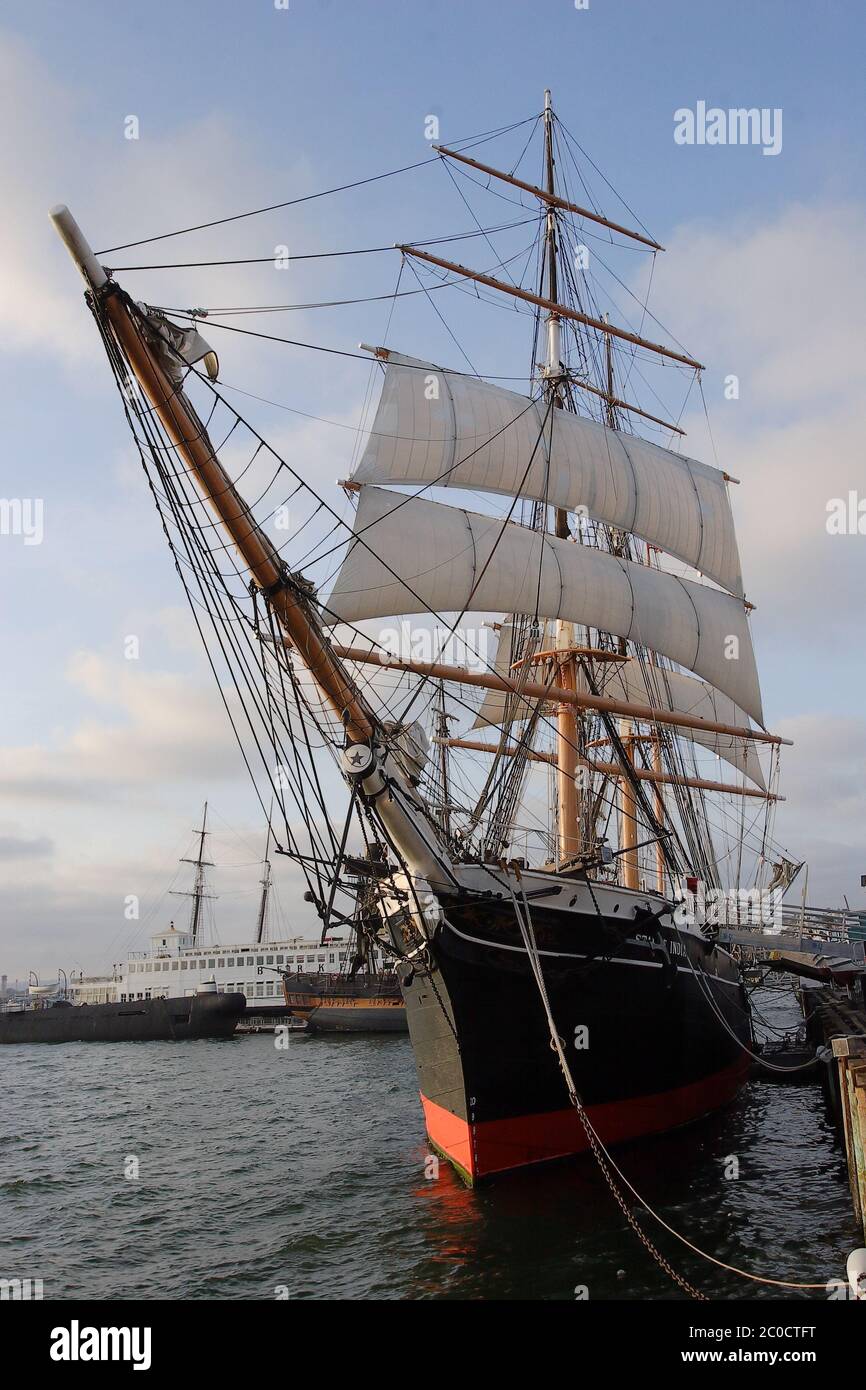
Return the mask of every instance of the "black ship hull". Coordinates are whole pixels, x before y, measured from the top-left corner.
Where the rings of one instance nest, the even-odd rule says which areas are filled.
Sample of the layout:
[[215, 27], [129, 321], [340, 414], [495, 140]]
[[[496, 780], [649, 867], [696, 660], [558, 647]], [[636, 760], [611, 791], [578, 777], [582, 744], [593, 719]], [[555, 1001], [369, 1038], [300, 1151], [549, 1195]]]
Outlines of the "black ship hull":
[[349, 981], [344, 975], [284, 975], [284, 993], [288, 1012], [306, 1021], [311, 1032], [346, 1033], [403, 1032], [408, 1030], [406, 1006], [401, 996], [398, 981], [392, 977], [384, 979], [359, 977]]
[[37, 1043], [140, 1041], [174, 1041], [231, 1037], [244, 1010], [245, 1000], [242, 994], [208, 994], [174, 998], [156, 998], [118, 1003], [106, 1003], [75, 1006], [63, 1005], [0, 1014], [0, 1044]]
[[[565, 908], [532, 903], [532, 921], [552, 1011], [579, 1094], [595, 1129], [605, 1144], [629, 1140], [683, 1126], [731, 1100], [748, 1070], [751, 1032], [747, 999], [734, 961], [697, 932], [638, 925], [660, 903], [622, 890], [598, 892], [608, 911], [592, 914], [569, 907], [587, 894], [571, 885], [556, 895]], [[585, 1132], [568, 1096], [512, 903], [440, 899], [444, 915], [428, 950], [429, 967], [406, 973], [403, 989], [429, 1139], [470, 1183], [513, 1169], [580, 1153], [588, 1147]]]

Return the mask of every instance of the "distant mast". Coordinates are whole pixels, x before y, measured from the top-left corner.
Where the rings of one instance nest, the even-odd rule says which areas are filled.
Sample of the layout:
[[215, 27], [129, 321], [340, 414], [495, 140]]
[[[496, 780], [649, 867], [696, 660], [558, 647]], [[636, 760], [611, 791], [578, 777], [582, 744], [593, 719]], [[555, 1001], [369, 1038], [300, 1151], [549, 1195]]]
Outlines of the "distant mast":
[[193, 944], [197, 943], [204, 899], [213, 896], [206, 892], [205, 869], [213, 866], [212, 862], [204, 859], [205, 838], [207, 834], [206, 826], [208, 803], [205, 801], [201, 829], [197, 832], [199, 836], [199, 849], [196, 859], [182, 858], [180, 862], [193, 864], [197, 868], [192, 894], [180, 894], [193, 897], [190, 925], [190, 933]]
[[[265, 940], [268, 907], [271, 885], [271, 864], [268, 857], [271, 832], [271, 818], [269, 815], [266, 837], [266, 846], [263, 866], [264, 870], [261, 882], [262, 891], [260, 901], [257, 923], [256, 940], [257, 944], [261, 944]], [[273, 808], [271, 806], [271, 816]]]

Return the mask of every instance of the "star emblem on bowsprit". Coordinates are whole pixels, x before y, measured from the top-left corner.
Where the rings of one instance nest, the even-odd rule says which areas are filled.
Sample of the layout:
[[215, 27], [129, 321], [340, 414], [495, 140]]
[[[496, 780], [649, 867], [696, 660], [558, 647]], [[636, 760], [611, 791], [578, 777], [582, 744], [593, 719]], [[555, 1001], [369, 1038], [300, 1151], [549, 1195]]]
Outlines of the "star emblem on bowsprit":
[[348, 774], [357, 775], [368, 771], [373, 761], [373, 753], [369, 746], [361, 744], [347, 746], [343, 751], [341, 757], [343, 771]]

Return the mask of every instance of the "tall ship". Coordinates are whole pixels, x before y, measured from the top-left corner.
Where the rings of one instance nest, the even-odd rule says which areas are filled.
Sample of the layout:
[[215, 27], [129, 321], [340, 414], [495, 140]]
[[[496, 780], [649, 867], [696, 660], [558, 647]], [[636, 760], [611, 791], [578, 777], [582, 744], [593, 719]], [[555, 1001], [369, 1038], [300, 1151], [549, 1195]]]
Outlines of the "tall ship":
[[[291, 345], [370, 361], [373, 416], [363, 415], [343, 495], [324, 491], [306, 458], [278, 450], [230, 400], [209, 335], [239, 331], [231, 313], [285, 312], [284, 304], [173, 311], [134, 300], [109, 265], [127, 246], [96, 254], [65, 206], [51, 216], [76, 263], [173, 559], [222, 692], [255, 784], [277, 802], [276, 847], [299, 867], [324, 931], [351, 922], [359, 873], [365, 884], [365, 930], [393, 965], [405, 1006], [429, 1141], [469, 1182], [687, 1124], [732, 1100], [746, 1074], [752, 1027], [738, 966], [696, 905], [719, 895], [768, 890], [796, 869], [772, 839], [781, 737], [766, 730], [731, 503], [733, 476], [682, 452], [684, 407], [700, 391], [702, 364], [653, 321], [644, 297], [629, 327], [616, 323], [620, 277], [602, 278], [607, 259], [622, 251], [655, 259], [664, 249], [650, 234], [609, 218], [585, 189], [595, 175], [546, 95], [543, 111], [504, 129], [437, 147], [427, 165], [460, 186], [461, 226], [445, 237], [320, 253], [400, 258], [391, 308], [409, 306], [414, 348], [429, 324], [450, 327], [446, 305], [526, 326], [523, 391], [504, 384], [496, 328], [488, 335], [489, 378], [468, 362], [444, 366], [393, 347]], [[497, 199], [511, 222], [484, 223], [463, 192]], [[484, 271], [457, 261], [451, 243], [465, 241], [492, 262]], [[494, 139], [510, 147], [495, 164], [487, 147]]]

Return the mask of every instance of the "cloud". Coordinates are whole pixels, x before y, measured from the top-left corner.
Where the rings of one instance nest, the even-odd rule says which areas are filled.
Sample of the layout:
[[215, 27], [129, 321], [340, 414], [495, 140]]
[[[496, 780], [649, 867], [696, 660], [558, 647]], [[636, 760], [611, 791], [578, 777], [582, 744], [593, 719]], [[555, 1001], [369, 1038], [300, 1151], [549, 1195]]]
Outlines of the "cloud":
[[[863, 451], [866, 423], [861, 325], [866, 314], [866, 280], [859, 269], [866, 232], [866, 209], [855, 203], [788, 205], [768, 222], [753, 216], [711, 229], [702, 224], [680, 226], [656, 268], [651, 306], [710, 367], [704, 384], [719, 465], [742, 481], [731, 490], [748, 596], [757, 604], [756, 633], [777, 633], [794, 648], [800, 645], [803, 624], [819, 621], [823, 632], [842, 634], [853, 617], [859, 618], [866, 538], [826, 534], [827, 502], [866, 485]], [[713, 446], [701, 412], [689, 412], [684, 450], [713, 463]], [[739, 399], [726, 400], [722, 386], [729, 373], [739, 378]]]
[[0, 796], [18, 803], [25, 801], [89, 802], [96, 797], [122, 800], [136, 788], [158, 781], [201, 783], [238, 777], [241, 766], [222, 703], [213, 687], [186, 676], [141, 668], [138, 662], [112, 660], [97, 652], [78, 652], [67, 668], [67, 682], [100, 712], [82, 719], [68, 735], [32, 746], [3, 748]]
[[[862, 603], [866, 537], [826, 533], [827, 501], [856, 489], [866, 495], [866, 399], [861, 336], [866, 307], [866, 280], [859, 269], [866, 232], [866, 209], [857, 202], [787, 205], [767, 220], [756, 213], [716, 227], [698, 223], [680, 226], [656, 266], [651, 307], [709, 367], [704, 380], [712, 439], [701, 411], [691, 410], [683, 423], [689, 432], [682, 449], [713, 463], [715, 443], [719, 465], [742, 481], [731, 490], [747, 593], [758, 606], [752, 621], [771, 727], [794, 742], [782, 750], [780, 792], [787, 798], [777, 809], [773, 837], [809, 864], [808, 901], [825, 907], [864, 902], [859, 875], [866, 871], [866, 725], [855, 697], [864, 657]], [[723, 386], [729, 373], [739, 378], [739, 399], [726, 400]], [[803, 879], [790, 894], [797, 902]]]
[[[0, 147], [0, 176], [4, 185], [7, 213], [0, 222], [0, 327], [5, 350], [44, 348], [67, 355], [74, 353], [73, 343], [81, 347], [81, 305], [76, 296], [61, 293], [48, 249], [46, 183], [53, 182], [56, 190], [64, 186], [64, 141], [58, 137], [81, 120], [82, 101], [57, 82], [25, 42], [5, 33], [0, 41], [0, 119], [7, 131], [16, 131], [16, 139], [6, 139]], [[49, 203], [59, 201], [56, 192]]]
[[[780, 721], [779, 733], [793, 740], [793, 747], [783, 749], [781, 790], [787, 799], [778, 806], [774, 835], [799, 859], [805, 859], [809, 865], [808, 901], [818, 906], [841, 907], [845, 895], [852, 907], [866, 903], [866, 894], [860, 886], [860, 875], [866, 872], [866, 839], [862, 830], [866, 823], [866, 719], [858, 715], [830, 720], [818, 715], [803, 715]], [[800, 878], [789, 899], [797, 902], [802, 887]]]
[[[258, 898], [258, 861], [264, 842], [264, 824], [221, 700], [188, 628], [184, 647], [192, 671], [181, 673], [113, 657], [92, 649], [77, 651], [65, 667], [62, 685], [64, 702], [81, 706], [81, 715], [32, 745], [0, 747], [0, 809], [12, 811], [16, 822], [0, 822], [0, 936], [5, 972], [75, 966], [97, 971], [132, 948], [143, 949], [151, 926], [186, 907], [164, 897], [180, 854], [191, 852], [195, 808], [210, 799], [218, 902], [213, 921], [224, 940], [250, 931]], [[274, 872], [283, 894], [283, 910], [271, 933], [292, 934], [317, 930], [312, 910], [302, 902], [305, 883], [298, 865], [276, 854]], [[143, 648], [155, 654], [162, 634], [167, 652], [175, 657], [183, 646], [182, 614], [172, 607], [142, 623]], [[130, 893], [141, 897], [141, 919], [126, 920], [125, 901]], [[186, 828], [182, 843], [176, 843], [178, 825]], [[286, 835], [277, 824], [276, 837], [282, 844]], [[303, 838], [303, 826], [295, 824], [292, 832]], [[236, 864], [238, 875], [221, 870]], [[186, 887], [183, 875], [173, 887]]]
[[17, 860], [49, 857], [54, 854], [55, 847], [53, 841], [46, 837], [28, 838], [5, 835], [0, 835], [0, 860]]
[[[218, 107], [194, 121], [159, 132], [156, 113], [140, 112], [140, 139], [125, 139], [122, 111], [110, 123], [96, 119], [93, 94], [52, 70], [24, 40], [0, 31], [0, 122], [16, 135], [0, 147], [0, 177], [4, 191], [4, 216], [0, 224], [0, 350], [48, 353], [81, 375], [103, 356], [99, 340], [79, 295], [84, 292], [48, 218], [49, 208], [66, 201], [95, 249], [220, 217], [228, 212], [273, 201], [273, 173], [260, 164], [250, 133], [218, 112]], [[288, 237], [285, 226], [270, 220], [221, 227], [218, 242], [202, 255], [204, 243], [185, 238], [105, 255], [104, 262], [125, 265], [249, 255], [251, 242], [257, 238], [266, 256]], [[223, 270], [159, 271], [158, 293], [163, 304], [224, 303], [226, 280]], [[262, 269], [234, 267], [231, 297], [262, 299]], [[261, 355], [253, 340], [233, 338], [233, 360], [255, 362]], [[157, 292], [151, 276], [127, 275], [125, 287], [138, 298]], [[309, 177], [305, 160], [300, 155], [280, 175], [289, 187]]]
[[679, 226], [666, 254], [658, 259], [653, 285], [653, 307], [664, 321], [675, 325], [677, 335], [719, 374], [736, 373], [741, 377], [740, 403], [759, 413], [780, 405], [794, 418], [843, 401], [862, 384], [862, 340], [859, 326], [866, 311], [866, 280], [855, 272], [866, 231], [866, 210], [858, 203], [788, 204], [768, 222], [755, 212], [717, 228], [698, 223]]

